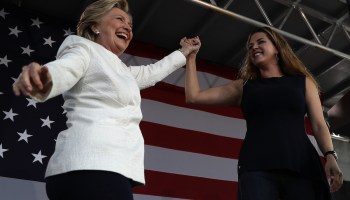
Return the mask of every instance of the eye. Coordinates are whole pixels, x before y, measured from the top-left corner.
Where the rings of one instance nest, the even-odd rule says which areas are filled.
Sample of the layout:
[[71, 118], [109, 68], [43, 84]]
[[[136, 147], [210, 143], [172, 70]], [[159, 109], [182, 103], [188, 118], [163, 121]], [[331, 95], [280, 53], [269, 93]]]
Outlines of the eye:
[[123, 17], [119, 16], [117, 16], [116, 19], [121, 21], [124, 22], [125, 20]]
[[262, 44], [265, 43], [265, 40], [260, 40], [259, 39], [258, 44]]

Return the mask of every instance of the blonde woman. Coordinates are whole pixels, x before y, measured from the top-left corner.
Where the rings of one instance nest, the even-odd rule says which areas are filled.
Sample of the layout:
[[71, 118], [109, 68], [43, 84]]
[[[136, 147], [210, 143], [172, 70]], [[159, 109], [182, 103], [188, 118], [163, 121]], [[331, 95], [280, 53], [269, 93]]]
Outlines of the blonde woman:
[[131, 187], [145, 183], [144, 172], [144, 142], [139, 126], [142, 116], [140, 106], [140, 89], [150, 87], [177, 69], [185, 65], [187, 55], [200, 47], [180, 41], [181, 49], [172, 53], [156, 63], [146, 66], [132, 66], [128, 67], [118, 58], [128, 46], [133, 37], [131, 16], [128, 12], [128, 3], [124, 0], [98, 0], [87, 7], [81, 16], [77, 29], [78, 36], [68, 36], [58, 50], [57, 60], [41, 66], [36, 63], [32, 63], [24, 67], [18, 79], [13, 85], [13, 90], [16, 95], [28, 95], [40, 101], [44, 101], [62, 93], [65, 101], [64, 107], [67, 112], [67, 129], [59, 133], [56, 143], [55, 151], [50, 159], [46, 172], [46, 188], [48, 196], [51, 200], [87, 199], [92, 200], [128, 200], [133, 199]]
[[[189, 55], [186, 66], [186, 80], [185, 89], [187, 103], [207, 105], [222, 104], [240, 106], [243, 112], [247, 126], [247, 132], [240, 153], [238, 165], [239, 183], [239, 199], [244, 200], [327, 200], [331, 199], [330, 193], [338, 190], [342, 184], [342, 174], [337, 164], [337, 157], [334, 150], [328, 129], [324, 120], [319, 95], [317, 83], [311, 74], [293, 52], [284, 38], [269, 28], [263, 27], [250, 34], [247, 43], [247, 52], [239, 79], [222, 86], [201, 90], [197, 79], [195, 62], [196, 56], [196, 51]], [[325, 171], [320, 161], [319, 155], [306, 134], [304, 120], [306, 113], [310, 121], [313, 132], [318, 145], [326, 158]], [[185, 41], [194, 44], [200, 45], [199, 37]], [[327, 179], [330, 181], [330, 188]]]

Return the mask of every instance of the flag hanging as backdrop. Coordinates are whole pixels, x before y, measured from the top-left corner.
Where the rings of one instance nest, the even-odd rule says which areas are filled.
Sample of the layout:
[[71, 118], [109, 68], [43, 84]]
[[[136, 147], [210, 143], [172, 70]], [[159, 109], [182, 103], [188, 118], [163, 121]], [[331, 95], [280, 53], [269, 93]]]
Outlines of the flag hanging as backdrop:
[[[216, 199], [232, 200], [236, 199], [237, 185], [237, 163], [238, 155], [245, 132], [245, 122], [238, 107], [212, 107], [190, 106], [185, 103], [184, 92], [184, 69], [181, 68], [155, 86], [142, 91], [142, 109], [144, 117], [140, 125], [145, 141], [145, 164], [146, 186], [134, 188], [134, 200]], [[12, 92], [12, 84], [19, 74], [22, 66], [33, 61], [43, 64], [54, 59], [58, 48], [67, 35], [74, 34], [75, 28], [60, 21], [31, 13], [12, 6], [0, 4], [0, 137], [0, 199], [15, 199], [38, 200], [47, 199], [45, 192], [44, 176], [47, 163], [54, 150], [55, 140], [59, 132], [65, 129], [65, 112], [62, 108], [63, 101], [60, 96], [43, 103], [39, 103], [27, 97], [15, 97]], [[132, 42], [129, 48], [122, 58], [127, 65], [142, 65], [155, 62], [170, 52], [141, 42]], [[236, 77], [234, 69], [210, 65], [202, 61], [198, 61], [199, 78], [202, 88], [212, 87], [226, 83]], [[314, 142], [313, 136], [309, 138]]]

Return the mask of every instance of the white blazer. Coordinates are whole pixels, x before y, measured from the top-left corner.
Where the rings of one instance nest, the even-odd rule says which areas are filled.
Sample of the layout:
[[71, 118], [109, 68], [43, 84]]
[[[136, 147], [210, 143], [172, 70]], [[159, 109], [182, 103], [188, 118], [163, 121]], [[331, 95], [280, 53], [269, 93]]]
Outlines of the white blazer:
[[186, 59], [180, 51], [175, 51], [156, 63], [145, 66], [132, 66], [128, 67], [114, 54], [99, 44], [78, 36], [68, 36], [59, 48], [57, 55], [57, 60], [46, 64], [52, 77], [52, 88], [47, 97], [37, 96], [32, 97], [39, 101], [44, 101], [62, 93], [65, 101], [64, 108], [67, 112], [67, 129], [59, 133], [56, 143], [55, 151], [50, 159], [46, 172], [46, 177], [75, 170], [101, 170], [119, 173], [137, 182], [144, 184], [144, 141], [139, 126], [142, 116], [140, 105], [140, 89], [152, 86], [177, 69], [185, 65]]

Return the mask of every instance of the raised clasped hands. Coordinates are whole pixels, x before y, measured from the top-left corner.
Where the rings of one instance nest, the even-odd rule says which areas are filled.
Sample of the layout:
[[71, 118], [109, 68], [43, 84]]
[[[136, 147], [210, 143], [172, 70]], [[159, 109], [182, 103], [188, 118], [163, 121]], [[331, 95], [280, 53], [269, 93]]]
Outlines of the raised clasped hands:
[[52, 85], [51, 76], [49, 72], [47, 67], [43, 67], [37, 63], [33, 62], [28, 65], [26, 65], [22, 67], [22, 71], [19, 76], [13, 84], [13, 91], [16, 96], [23, 95], [28, 96], [30, 95], [35, 96], [39, 94], [44, 95], [48, 91], [50, 90]]
[[192, 54], [196, 55], [198, 52], [201, 46], [201, 42], [198, 36], [191, 38], [185, 38], [187, 37], [182, 38], [180, 42], [181, 47], [181, 51], [186, 57], [191, 54]]

